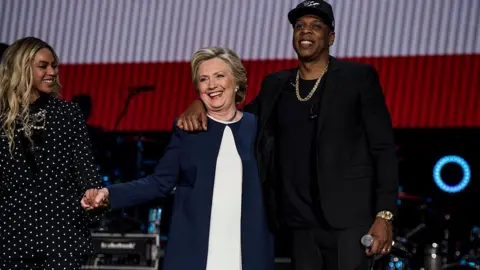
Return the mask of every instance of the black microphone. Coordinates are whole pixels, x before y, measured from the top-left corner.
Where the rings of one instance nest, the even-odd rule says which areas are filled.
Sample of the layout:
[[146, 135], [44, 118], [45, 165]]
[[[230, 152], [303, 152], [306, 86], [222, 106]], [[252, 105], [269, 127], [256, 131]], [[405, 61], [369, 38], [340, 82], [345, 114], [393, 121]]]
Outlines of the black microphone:
[[154, 91], [155, 90], [155, 86], [147, 85], [141, 85], [143, 86], [129, 87], [129, 92], [137, 93], [144, 92]]

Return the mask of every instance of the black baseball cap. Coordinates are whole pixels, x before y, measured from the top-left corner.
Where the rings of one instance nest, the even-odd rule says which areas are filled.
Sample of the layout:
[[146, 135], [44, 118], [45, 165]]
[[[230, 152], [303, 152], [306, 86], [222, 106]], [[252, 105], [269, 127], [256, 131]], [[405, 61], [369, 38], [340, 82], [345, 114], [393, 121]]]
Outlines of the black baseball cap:
[[319, 17], [323, 19], [325, 24], [327, 24], [333, 31], [335, 27], [335, 22], [334, 18], [333, 9], [331, 5], [327, 2], [323, 0], [306, 0], [297, 5], [297, 6], [288, 13], [288, 19], [293, 26], [299, 18], [306, 15], [314, 15]]

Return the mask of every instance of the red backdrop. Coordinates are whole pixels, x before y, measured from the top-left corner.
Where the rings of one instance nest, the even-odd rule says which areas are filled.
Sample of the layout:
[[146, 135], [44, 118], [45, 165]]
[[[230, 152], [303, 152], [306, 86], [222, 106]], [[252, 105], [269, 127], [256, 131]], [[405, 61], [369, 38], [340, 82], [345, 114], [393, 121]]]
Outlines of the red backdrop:
[[[395, 128], [435, 128], [458, 127], [480, 127], [480, 55], [453, 55], [431, 56], [358, 58], [348, 60], [370, 63], [377, 68]], [[61, 76], [64, 98], [70, 100], [73, 95], [88, 94], [92, 97], [93, 111], [89, 123], [112, 131], [116, 118], [120, 113], [128, 93], [128, 87], [142, 85], [151, 85], [155, 87], [155, 91], [142, 93], [133, 99], [128, 112], [119, 126], [120, 131], [154, 131], [171, 130], [172, 121], [197, 97], [192, 84], [188, 62], [181, 62], [164, 63], [80, 64], [68, 64], [61, 66]], [[248, 91], [247, 102], [257, 94], [263, 77], [270, 72], [296, 66], [296, 60], [257, 60], [253, 61], [244, 61], [248, 74]]]

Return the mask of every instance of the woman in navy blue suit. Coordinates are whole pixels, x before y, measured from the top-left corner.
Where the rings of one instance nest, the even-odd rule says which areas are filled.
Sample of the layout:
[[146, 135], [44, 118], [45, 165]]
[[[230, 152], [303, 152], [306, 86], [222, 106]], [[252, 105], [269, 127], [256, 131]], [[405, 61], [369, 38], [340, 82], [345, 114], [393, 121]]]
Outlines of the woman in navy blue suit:
[[236, 108], [236, 104], [243, 102], [246, 91], [246, 72], [238, 56], [229, 49], [213, 47], [199, 50], [193, 55], [191, 63], [193, 79], [197, 91], [207, 110], [208, 116], [208, 131], [189, 134], [175, 127], [171, 140], [153, 174], [135, 181], [110, 186], [106, 188], [88, 190], [82, 200], [82, 206], [87, 209], [105, 206], [116, 208], [130, 207], [156, 198], [165, 196], [176, 186], [176, 190], [171, 228], [164, 266], [165, 270], [274, 270], [273, 238], [267, 227], [266, 219], [254, 150], [257, 125], [255, 117], [251, 114], [239, 112]]

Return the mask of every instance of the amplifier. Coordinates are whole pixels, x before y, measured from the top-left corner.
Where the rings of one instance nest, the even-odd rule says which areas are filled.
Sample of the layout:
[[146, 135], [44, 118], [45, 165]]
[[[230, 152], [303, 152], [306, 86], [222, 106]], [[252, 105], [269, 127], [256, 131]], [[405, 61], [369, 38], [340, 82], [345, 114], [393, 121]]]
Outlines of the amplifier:
[[160, 258], [163, 253], [160, 248], [160, 240], [158, 234], [123, 234], [101, 233], [92, 233], [92, 238], [95, 255], [90, 258], [86, 265], [82, 266], [82, 269], [89, 269], [142, 270], [158, 270]]

